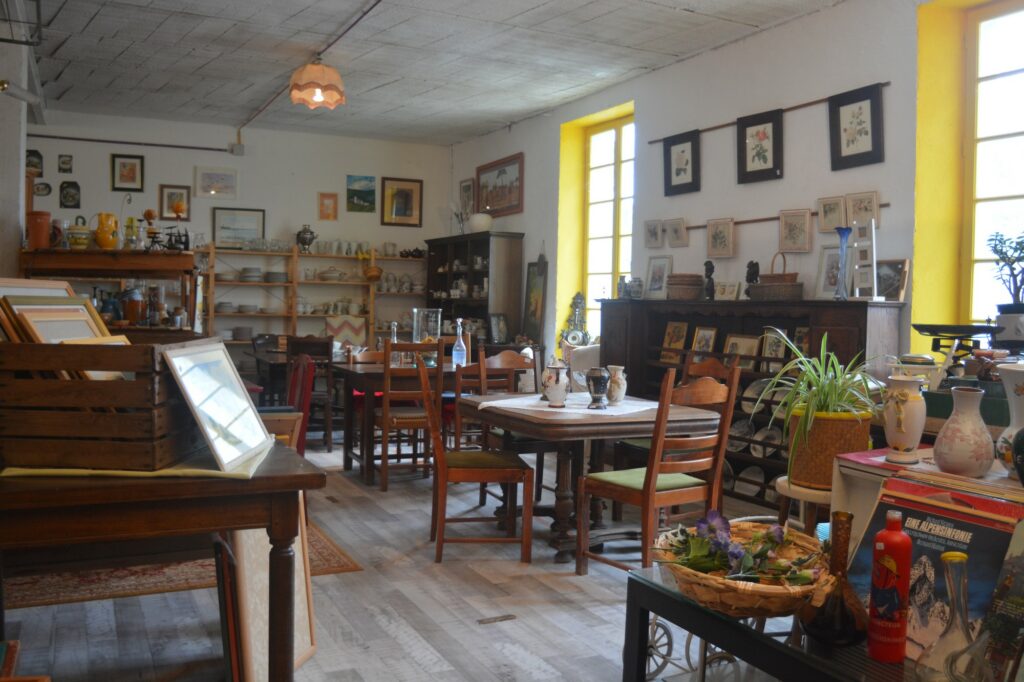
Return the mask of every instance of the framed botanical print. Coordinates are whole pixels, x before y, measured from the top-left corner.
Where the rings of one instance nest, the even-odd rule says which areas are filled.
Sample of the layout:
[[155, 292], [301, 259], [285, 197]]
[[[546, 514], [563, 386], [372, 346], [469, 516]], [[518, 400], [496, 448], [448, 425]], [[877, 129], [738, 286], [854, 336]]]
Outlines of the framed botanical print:
[[[695, 330], [691, 348], [696, 353], [713, 352], [717, 332], [717, 328], [711, 327], [697, 327]], [[695, 354], [694, 361], [699, 362], [703, 360], [703, 356]]]
[[190, 186], [160, 184], [159, 189], [159, 218], [164, 219], [180, 219], [186, 221], [190, 221], [190, 198], [191, 190]]
[[663, 229], [663, 222], [660, 220], [648, 220], [644, 222], [644, 239], [645, 247], [651, 249], [663, 248], [665, 241], [665, 237]]
[[828, 105], [831, 169], [835, 171], [884, 161], [883, 119], [881, 101], [882, 85], [877, 83], [829, 97]]
[[[787, 347], [783, 340], [783, 334], [778, 329], [771, 327], [766, 327], [763, 339], [761, 355], [767, 358], [773, 358], [781, 360], [785, 358], [787, 353]], [[762, 361], [761, 366], [761, 371], [775, 373], [781, 370], [783, 366], [783, 362]]]
[[779, 213], [779, 252], [788, 253], [796, 253], [809, 252], [811, 248], [811, 209], [800, 209], [798, 210], [784, 210]]
[[736, 123], [737, 141], [737, 182], [742, 184], [783, 178], [783, 109], [777, 109], [753, 115], [738, 118]]
[[864, 192], [845, 195], [848, 226], [870, 225], [873, 219], [876, 230], [880, 227], [879, 202], [879, 196], [877, 191]]
[[[841, 270], [840, 250], [838, 245], [822, 245], [819, 251], [819, 268], [813, 297], [817, 299], [832, 299], [839, 283], [839, 278]], [[843, 284], [847, 293], [851, 287], [853, 276], [853, 268], [850, 262], [851, 250], [847, 250], [846, 255], [845, 280]]]
[[677, 218], [663, 221], [662, 225], [667, 238], [668, 245], [671, 247], [687, 247], [689, 244], [689, 236], [684, 218]]
[[653, 256], [649, 258], [647, 270], [647, 286], [645, 294], [645, 298], [652, 299], [662, 299], [666, 298], [667, 288], [667, 277], [671, 274], [672, 268], [672, 256]]
[[669, 321], [666, 326], [659, 361], [669, 363], [677, 363], [681, 361], [682, 357], [682, 351], [685, 347], [685, 342], [688, 326], [688, 322], [676, 321]]
[[476, 173], [477, 212], [487, 213], [495, 217], [523, 212], [524, 154], [521, 152], [478, 167]]
[[700, 169], [700, 131], [696, 129], [668, 137], [663, 140], [664, 180], [664, 195], [668, 196], [699, 191], [701, 182]]
[[111, 191], [144, 192], [144, 157], [139, 155], [133, 155], [111, 154]]
[[836, 227], [847, 226], [846, 217], [846, 202], [844, 196], [823, 197], [817, 200], [818, 226], [818, 231], [826, 233], [834, 233]]
[[416, 179], [407, 179], [382, 177], [381, 224], [398, 226], [417, 227], [422, 227], [423, 189], [423, 181]]
[[[728, 334], [723, 347], [723, 353], [728, 354], [734, 354], [742, 356], [757, 356], [761, 342], [761, 337], [757, 336], [737, 334]], [[737, 365], [742, 369], [754, 370], [756, 361], [753, 357], [747, 357], [738, 359]]]
[[726, 258], [735, 256], [735, 226], [732, 218], [716, 219], [707, 221], [707, 258]]

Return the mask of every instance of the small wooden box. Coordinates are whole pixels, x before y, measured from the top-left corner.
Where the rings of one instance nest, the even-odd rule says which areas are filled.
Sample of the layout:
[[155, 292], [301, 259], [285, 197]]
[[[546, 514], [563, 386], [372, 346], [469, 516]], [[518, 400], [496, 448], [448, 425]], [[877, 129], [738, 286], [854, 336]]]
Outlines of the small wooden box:
[[[207, 447], [202, 434], [161, 354], [164, 349], [190, 344], [113, 346], [0, 343], [0, 466], [118, 469], [152, 471], [170, 466]], [[83, 371], [123, 371], [128, 378], [103, 381], [80, 378]]]

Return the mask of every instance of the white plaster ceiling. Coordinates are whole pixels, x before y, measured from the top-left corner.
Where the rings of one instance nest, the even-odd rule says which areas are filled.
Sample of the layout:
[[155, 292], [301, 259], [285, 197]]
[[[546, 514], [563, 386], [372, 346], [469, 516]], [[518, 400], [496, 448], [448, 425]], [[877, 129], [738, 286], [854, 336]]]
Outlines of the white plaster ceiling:
[[[284, 93], [250, 125], [264, 127], [439, 144], [449, 144], [479, 136], [626, 80], [809, 13], [837, 4], [842, 0], [383, 0], [322, 58], [341, 71], [349, 104], [331, 111], [293, 105]], [[286, 85], [290, 75], [354, 21], [372, 0], [42, 0], [43, 43], [35, 49], [47, 107], [84, 112], [240, 125]]]

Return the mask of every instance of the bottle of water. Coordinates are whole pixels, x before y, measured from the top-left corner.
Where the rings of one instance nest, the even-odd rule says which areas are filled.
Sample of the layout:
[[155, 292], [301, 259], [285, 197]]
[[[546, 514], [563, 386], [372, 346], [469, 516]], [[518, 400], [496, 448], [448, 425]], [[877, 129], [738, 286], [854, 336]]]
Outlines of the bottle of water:
[[463, 318], [456, 318], [456, 338], [452, 352], [452, 362], [455, 367], [464, 366], [467, 364], [467, 349], [463, 339], [463, 329], [462, 324]]
[[[393, 367], [402, 364], [401, 352], [391, 351], [390, 363]], [[398, 341], [397, 335], [398, 329], [398, 321], [391, 321], [391, 342], [394, 346]]]

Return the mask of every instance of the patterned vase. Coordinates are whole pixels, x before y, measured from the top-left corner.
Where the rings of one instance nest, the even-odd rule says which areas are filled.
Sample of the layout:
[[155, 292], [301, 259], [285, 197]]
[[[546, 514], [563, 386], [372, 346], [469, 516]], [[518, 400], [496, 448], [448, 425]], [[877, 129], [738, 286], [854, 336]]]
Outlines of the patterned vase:
[[569, 380], [564, 367], [548, 365], [547, 372], [544, 378], [543, 391], [549, 403], [549, 407], [556, 408], [564, 408], [566, 396], [568, 392]]
[[981, 477], [990, 469], [994, 456], [994, 447], [992, 439], [980, 414], [980, 403], [985, 391], [975, 388], [958, 386], [951, 389], [953, 400], [953, 411], [936, 437], [933, 451], [935, 462], [939, 469], [944, 472], [973, 477]]
[[1011, 478], [1017, 479], [1018, 475], [1013, 459], [1013, 443], [1014, 437], [1024, 426], [1024, 364], [1000, 364], [998, 370], [1003, 384], [1011, 415], [1010, 423], [996, 441], [996, 455], [1007, 469]]
[[608, 370], [610, 374], [609, 384], [607, 392], [607, 400], [609, 405], [616, 405], [620, 403], [626, 395], [627, 385], [626, 377], [623, 366], [609, 365]]
[[842, 226], [834, 228], [839, 237], [839, 268], [835, 292], [832, 299], [839, 301], [844, 301], [848, 300], [847, 265], [847, 250], [849, 237], [852, 231], [852, 227], [845, 227]]
[[886, 459], [896, 463], [911, 464], [919, 461], [917, 450], [925, 426], [926, 408], [921, 392], [923, 378], [919, 376], [895, 375], [889, 377], [889, 385], [885, 392], [884, 409], [885, 436], [890, 449]]

